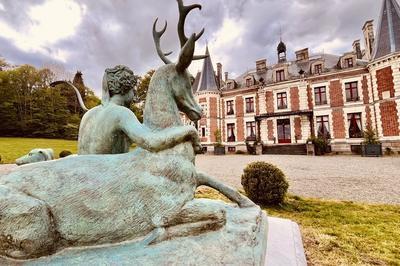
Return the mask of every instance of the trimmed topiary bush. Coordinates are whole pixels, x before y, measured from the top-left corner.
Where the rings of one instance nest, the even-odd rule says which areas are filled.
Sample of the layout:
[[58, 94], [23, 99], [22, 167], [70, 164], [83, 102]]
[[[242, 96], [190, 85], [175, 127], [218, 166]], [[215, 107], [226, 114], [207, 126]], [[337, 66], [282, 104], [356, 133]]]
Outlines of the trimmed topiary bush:
[[283, 202], [289, 186], [284, 173], [280, 169], [273, 165], [265, 162], [255, 162], [250, 164], [244, 169], [244, 173], [241, 178], [241, 182], [248, 197], [256, 203], [261, 204], [270, 205], [274, 205], [279, 204]]

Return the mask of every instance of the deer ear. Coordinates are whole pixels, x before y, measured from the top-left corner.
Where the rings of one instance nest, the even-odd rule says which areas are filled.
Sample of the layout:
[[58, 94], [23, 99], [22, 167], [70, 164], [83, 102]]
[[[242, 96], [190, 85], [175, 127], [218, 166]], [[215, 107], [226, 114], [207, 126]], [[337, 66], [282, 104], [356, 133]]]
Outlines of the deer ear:
[[193, 34], [186, 43], [183, 47], [180, 53], [178, 62], [176, 65], [176, 69], [178, 73], [183, 73], [190, 65], [193, 59], [194, 52], [195, 48], [195, 42], [196, 36], [197, 35]]

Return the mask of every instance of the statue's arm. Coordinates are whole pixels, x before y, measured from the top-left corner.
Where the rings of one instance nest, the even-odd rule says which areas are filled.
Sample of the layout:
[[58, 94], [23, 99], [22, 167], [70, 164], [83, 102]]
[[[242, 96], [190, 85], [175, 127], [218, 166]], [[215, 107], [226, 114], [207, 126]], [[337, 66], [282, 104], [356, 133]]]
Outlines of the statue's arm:
[[183, 126], [170, 128], [161, 130], [157, 132], [154, 132], [139, 122], [134, 113], [130, 112], [125, 112], [120, 119], [120, 126], [123, 132], [130, 138], [132, 142], [136, 143], [141, 148], [148, 150], [152, 152], [158, 152], [166, 149], [171, 148], [179, 144], [184, 142], [191, 141], [195, 149], [196, 150], [200, 148], [200, 142], [198, 137], [197, 130], [192, 126]]

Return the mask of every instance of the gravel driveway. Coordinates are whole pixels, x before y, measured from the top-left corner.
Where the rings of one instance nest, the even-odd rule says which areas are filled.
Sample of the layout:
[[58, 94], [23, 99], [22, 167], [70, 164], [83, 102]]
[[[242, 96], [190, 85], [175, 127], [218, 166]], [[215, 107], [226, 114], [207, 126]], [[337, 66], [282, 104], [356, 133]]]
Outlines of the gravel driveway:
[[[244, 168], [248, 163], [256, 161], [264, 161], [272, 163], [276, 165], [282, 169], [286, 175], [290, 183], [289, 192], [293, 194], [301, 196], [331, 199], [378, 203], [400, 204], [400, 157], [384, 158], [366, 158], [351, 156], [313, 157], [302, 156], [270, 155], [254, 156], [238, 155], [216, 156], [202, 155], [197, 157], [196, 164], [199, 169], [213, 176], [234, 187], [241, 188], [241, 182], [240, 178]], [[15, 165], [0, 165], [0, 175], [5, 173], [16, 167]]]
[[222, 156], [202, 156], [197, 157], [197, 167], [201, 170], [217, 178], [234, 187], [241, 188], [241, 175], [245, 166], [249, 163], [256, 161], [265, 161], [276, 165], [282, 169], [290, 182], [289, 193], [301, 196], [354, 201], [373, 203], [379, 203], [400, 204], [400, 157], [374, 158], [367, 158], [351, 156], [336, 156], [318, 157], [275, 155], [249, 156], [232, 155]]

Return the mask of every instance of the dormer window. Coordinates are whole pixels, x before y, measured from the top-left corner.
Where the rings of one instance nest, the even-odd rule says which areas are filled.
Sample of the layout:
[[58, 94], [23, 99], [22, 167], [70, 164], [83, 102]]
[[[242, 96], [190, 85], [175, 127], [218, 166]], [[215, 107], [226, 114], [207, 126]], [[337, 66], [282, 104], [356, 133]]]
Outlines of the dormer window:
[[283, 70], [277, 70], [276, 73], [276, 82], [280, 82], [285, 81], [285, 71]]
[[227, 88], [228, 90], [233, 89], [234, 89], [234, 82], [233, 81], [229, 81], [227, 84]]
[[322, 64], [315, 64], [314, 67], [314, 74], [322, 74], [322, 69], [323, 71]]
[[247, 78], [246, 81], [246, 87], [251, 87], [253, 85], [253, 81], [252, 78]]
[[345, 61], [345, 67], [350, 68], [354, 66], [353, 58], [346, 58]]

